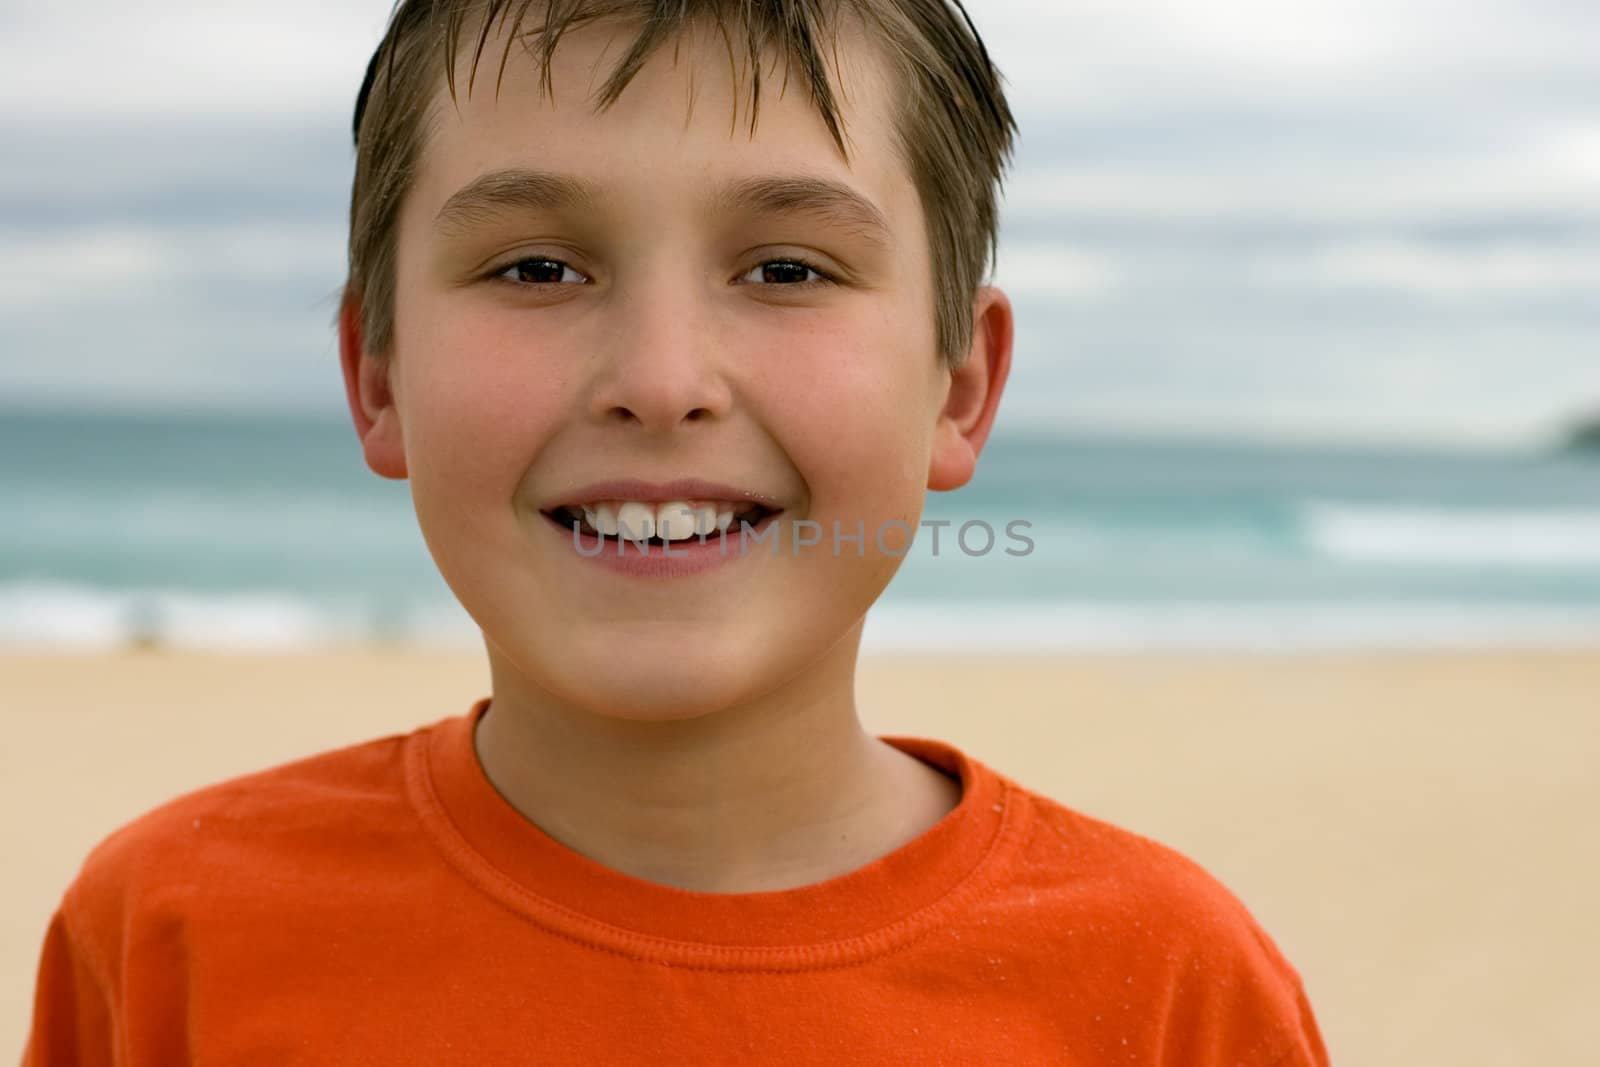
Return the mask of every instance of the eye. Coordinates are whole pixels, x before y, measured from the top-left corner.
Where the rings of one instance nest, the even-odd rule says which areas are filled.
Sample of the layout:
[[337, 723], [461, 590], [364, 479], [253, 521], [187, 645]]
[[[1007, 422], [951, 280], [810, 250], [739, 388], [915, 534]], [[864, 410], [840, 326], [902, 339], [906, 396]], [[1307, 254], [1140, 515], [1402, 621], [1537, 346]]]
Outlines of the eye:
[[556, 285], [567, 281], [568, 274], [578, 281], [587, 281], [585, 277], [561, 260], [536, 256], [522, 258], [491, 271], [487, 277], [517, 285]]
[[[835, 279], [829, 274], [805, 260], [792, 257], [764, 261], [742, 276], [741, 281], [755, 280], [758, 284], [773, 285], [789, 288], [809, 288], [814, 286], [835, 284]], [[807, 279], [808, 274], [817, 275], [815, 280]], [[760, 275], [752, 280], [751, 275]]]

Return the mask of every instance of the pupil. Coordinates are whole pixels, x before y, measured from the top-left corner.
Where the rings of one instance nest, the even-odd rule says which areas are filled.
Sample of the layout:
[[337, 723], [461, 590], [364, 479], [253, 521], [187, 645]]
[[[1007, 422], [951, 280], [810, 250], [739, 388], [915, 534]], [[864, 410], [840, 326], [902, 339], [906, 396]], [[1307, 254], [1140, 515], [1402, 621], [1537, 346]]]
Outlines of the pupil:
[[[808, 272], [808, 268], [795, 263], [775, 263], [764, 266], [764, 276], [767, 281], [783, 280], [804, 282], [805, 276]], [[788, 271], [790, 276], [786, 279], [776, 279], [772, 277], [775, 272], [780, 274]]]
[[[560, 282], [564, 269], [562, 265], [554, 261], [541, 259], [523, 260], [518, 265], [519, 274], [525, 281], [548, 282]], [[529, 278], [535, 274], [550, 274], [553, 269], [554, 277]]]

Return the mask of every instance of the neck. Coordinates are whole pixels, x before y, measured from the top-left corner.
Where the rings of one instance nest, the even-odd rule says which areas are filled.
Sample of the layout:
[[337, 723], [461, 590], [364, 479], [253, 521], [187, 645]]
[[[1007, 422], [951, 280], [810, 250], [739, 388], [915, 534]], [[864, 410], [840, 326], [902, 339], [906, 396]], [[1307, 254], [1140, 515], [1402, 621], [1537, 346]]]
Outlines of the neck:
[[854, 675], [860, 627], [810, 668], [759, 700], [688, 720], [632, 721], [566, 706], [523, 678], [489, 647], [494, 698], [474, 737], [477, 755], [490, 782], [507, 801], [553, 839], [598, 863], [644, 880], [699, 892], [772, 892], [838, 877], [891, 852], [923, 833], [956, 805], [961, 787], [954, 780], [864, 732], [854, 703]]

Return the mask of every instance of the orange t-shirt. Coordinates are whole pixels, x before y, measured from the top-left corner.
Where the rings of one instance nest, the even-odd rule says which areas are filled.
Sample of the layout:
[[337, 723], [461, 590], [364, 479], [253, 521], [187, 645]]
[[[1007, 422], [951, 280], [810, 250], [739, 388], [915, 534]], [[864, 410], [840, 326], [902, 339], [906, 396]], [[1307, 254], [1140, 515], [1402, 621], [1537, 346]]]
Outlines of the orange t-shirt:
[[218, 784], [172, 801], [115, 832], [94, 850], [66, 894], [45, 938], [26, 1065], [482, 1065], [839, 1064], [1176, 1065], [1191, 1067], [1326, 1067], [1327, 1055], [1299, 976], [1237, 898], [1196, 864], [1171, 849], [1035, 794], [940, 741], [896, 737], [883, 740], [961, 779], [960, 805], [918, 839], [848, 875], [784, 892], [706, 895], [647, 882], [599, 865], [553, 840], [500, 797], [477, 763], [471, 733], [487, 699], [463, 716]]

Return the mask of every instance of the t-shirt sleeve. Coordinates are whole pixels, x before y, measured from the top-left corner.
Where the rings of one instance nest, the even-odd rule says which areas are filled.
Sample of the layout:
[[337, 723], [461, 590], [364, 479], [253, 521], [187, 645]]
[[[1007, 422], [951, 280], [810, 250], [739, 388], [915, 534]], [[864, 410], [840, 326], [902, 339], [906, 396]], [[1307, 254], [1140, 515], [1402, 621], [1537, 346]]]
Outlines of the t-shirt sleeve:
[[1330, 1067], [1329, 1054], [1303, 985], [1297, 977], [1294, 986], [1299, 1026], [1294, 1032], [1290, 1043], [1270, 1067]]
[[1250, 962], [1232, 980], [1233, 985], [1245, 992], [1243, 1009], [1232, 1022], [1236, 1025], [1242, 1022], [1241, 1035], [1259, 1027], [1261, 1033], [1278, 1033], [1277, 1042], [1281, 1047], [1267, 1067], [1329, 1067], [1329, 1056], [1300, 973], [1285, 957], [1274, 939], [1250, 916], [1247, 927], [1254, 948], [1244, 955]]
[[30, 1034], [22, 1059], [22, 1067], [108, 1067], [114, 1063], [111, 1007], [103, 982], [69, 928], [64, 910], [57, 910], [47, 930], [38, 969]]

